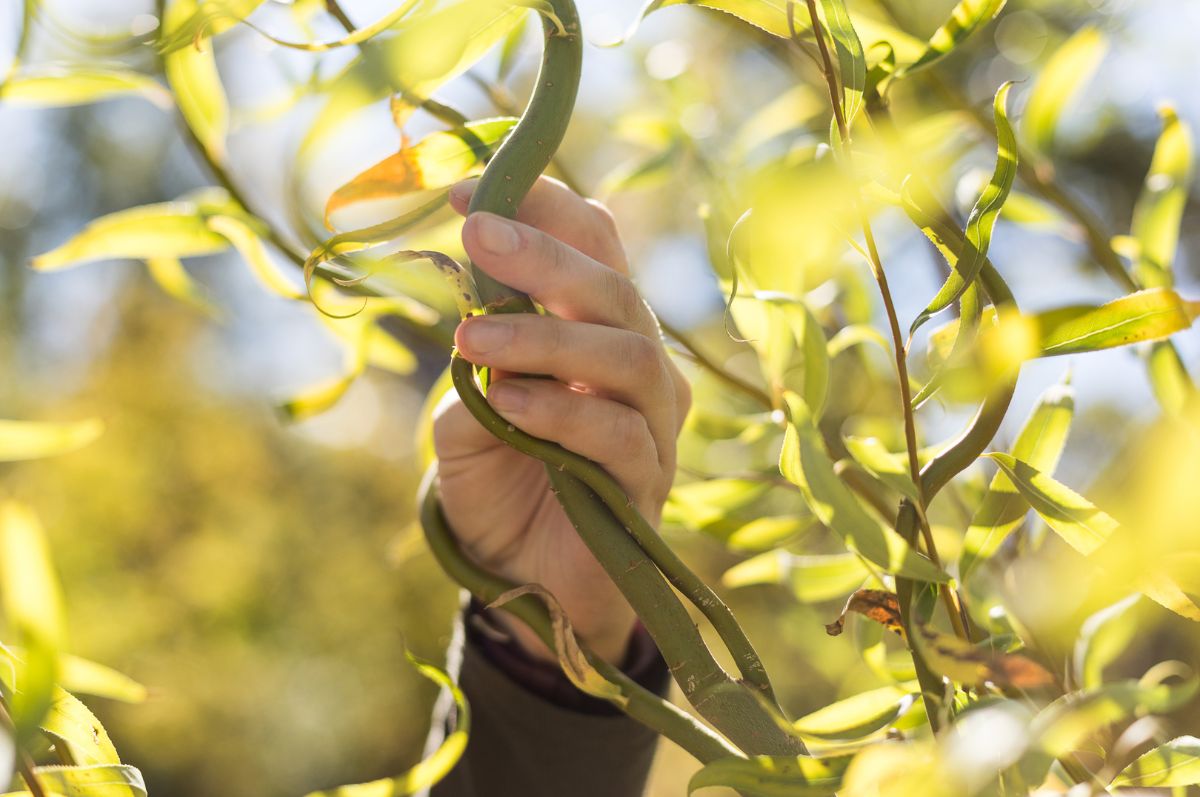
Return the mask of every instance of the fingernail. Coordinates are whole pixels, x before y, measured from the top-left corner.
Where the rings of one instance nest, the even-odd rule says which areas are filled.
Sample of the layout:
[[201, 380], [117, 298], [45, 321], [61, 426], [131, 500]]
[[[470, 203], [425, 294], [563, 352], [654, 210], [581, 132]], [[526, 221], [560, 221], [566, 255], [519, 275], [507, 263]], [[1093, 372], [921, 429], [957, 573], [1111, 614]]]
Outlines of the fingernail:
[[479, 319], [463, 325], [461, 333], [465, 347], [471, 352], [478, 354], [485, 354], [501, 348], [511, 340], [513, 332], [508, 323]]
[[528, 403], [529, 393], [527, 388], [507, 383], [506, 380], [493, 384], [488, 393], [488, 400], [496, 410], [503, 412], [518, 413], [524, 410]]
[[481, 246], [489, 252], [495, 255], [510, 255], [518, 249], [520, 242], [518, 233], [507, 220], [492, 214], [478, 214], [475, 222], [478, 239]]
[[451, 198], [458, 203], [469, 199], [472, 195], [478, 182], [478, 178], [472, 178], [458, 182], [450, 188]]

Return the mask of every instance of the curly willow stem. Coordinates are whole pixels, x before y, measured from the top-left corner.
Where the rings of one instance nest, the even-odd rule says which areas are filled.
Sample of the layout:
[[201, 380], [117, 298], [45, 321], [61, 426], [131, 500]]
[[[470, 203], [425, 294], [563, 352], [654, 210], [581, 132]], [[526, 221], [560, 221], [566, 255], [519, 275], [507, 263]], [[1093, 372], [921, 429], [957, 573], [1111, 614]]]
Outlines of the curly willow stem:
[[[792, 755], [803, 752], [803, 744], [782, 725], [762, 663], [728, 609], [700, 579], [690, 572], [644, 519], [614, 480], [593, 462], [515, 429], [492, 409], [477, 386], [471, 364], [455, 356], [451, 368], [454, 384], [467, 409], [493, 434], [516, 449], [545, 462], [552, 489], [577, 532], [634, 609], [664, 655], [672, 675], [696, 710], [729, 740], [746, 753]], [[574, 105], [582, 64], [582, 42], [578, 16], [572, 0], [551, 0], [548, 14], [542, 14], [545, 43], [542, 65], [530, 103], [517, 126], [490, 162], [472, 196], [469, 212], [488, 212], [513, 218], [522, 199], [549, 163], [565, 133]], [[485, 311], [491, 313], [537, 312], [529, 297], [500, 283], [471, 266]], [[715, 659], [671, 585], [696, 604], [713, 625], [732, 654], [744, 681], [734, 681]], [[454, 561], [448, 572], [470, 590], [483, 587], [452, 548], [441, 548]], [[440, 529], [427, 526], [426, 533], [434, 544]], [[426, 524], [436, 517], [426, 512]]]

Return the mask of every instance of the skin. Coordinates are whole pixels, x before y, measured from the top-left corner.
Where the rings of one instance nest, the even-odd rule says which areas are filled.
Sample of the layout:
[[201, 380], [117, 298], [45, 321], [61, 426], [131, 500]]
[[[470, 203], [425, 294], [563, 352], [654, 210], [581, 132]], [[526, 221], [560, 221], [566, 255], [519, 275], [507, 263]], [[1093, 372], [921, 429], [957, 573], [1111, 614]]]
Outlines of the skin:
[[[495, 369], [488, 397], [496, 411], [518, 428], [592, 459], [611, 472], [650, 523], [657, 524], [675, 473], [676, 439], [690, 405], [690, 388], [665, 351], [656, 320], [630, 281], [628, 261], [610, 212], [597, 202], [581, 198], [558, 181], [542, 177], [519, 207], [515, 223], [488, 213], [471, 214], [463, 226], [462, 241], [472, 263], [496, 279], [533, 297], [549, 315], [495, 315], [465, 319], [456, 332], [456, 345], [466, 360]], [[466, 551], [478, 564], [517, 583], [539, 583], [556, 595], [581, 641], [610, 663], [621, 663], [636, 619], [633, 611], [576, 533], [553, 495], [542, 463], [507, 447], [479, 425], [452, 392], [435, 415], [434, 442], [439, 461], [439, 485], [447, 520]], [[557, 657], [516, 620], [505, 623], [524, 649], [551, 662]], [[466, 181], [451, 189], [450, 204], [464, 216], [476, 181]], [[545, 374], [553, 379], [526, 378], [518, 374]]]

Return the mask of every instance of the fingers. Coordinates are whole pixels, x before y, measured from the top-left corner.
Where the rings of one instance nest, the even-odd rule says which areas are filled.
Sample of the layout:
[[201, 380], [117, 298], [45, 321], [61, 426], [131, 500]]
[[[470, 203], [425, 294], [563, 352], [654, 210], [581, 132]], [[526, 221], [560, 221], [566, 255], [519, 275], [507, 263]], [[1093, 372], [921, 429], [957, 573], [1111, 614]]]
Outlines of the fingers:
[[658, 446], [660, 463], [665, 467], [674, 465], [674, 439], [678, 426], [675, 386], [664, 352], [658, 342], [630, 331], [542, 316], [520, 314], [469, 318], [460, 325], [456, 333], [456, 344], [465, 357], [472, 362], [509, 372], [547, 374], [564, 383], [583, 386], [629, 407], [643, 415]]
[[[628, 274], [628, 262], [612, 215], [602, 204], [581, 197], [558, 180], [542, 176], [534, 185], [518, 209], [517, 220], [543, 232], [601, 263], [623, 274]], [[459, 182], [450, 190], [450, 205], [464, 216], [478, 179]]]
[[486, 213], [475, 213], [468, 218], [463, 229], [463, 243], [473, 262], [497, 280], [532, 296], [547, 309], [564, 318], [632, 330], [647, 337], [658, 339], [658, 328], [653, 316], [628, 278], [544, 232], [524, 224]]
[[658, 461], [657, 448], [645, 418], [638, 412], [623, 404], [575, 390], [557, 382], [541, 379], [513, 378], [494, 383], [488, 393], [489, 402], [504, 418], [531, 435], [554, 442], [599, 464], [611, 473], [629, 495], [660, 500], [665, 497], [664, 475]]

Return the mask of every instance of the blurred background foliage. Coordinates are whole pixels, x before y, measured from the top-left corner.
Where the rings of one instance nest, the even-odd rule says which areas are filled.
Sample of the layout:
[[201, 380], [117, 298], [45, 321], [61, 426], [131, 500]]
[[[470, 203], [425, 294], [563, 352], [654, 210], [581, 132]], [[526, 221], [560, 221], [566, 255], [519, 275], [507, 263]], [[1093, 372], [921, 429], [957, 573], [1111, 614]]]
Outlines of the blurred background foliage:
[[[171, 115], [139, 98], [123, 98], [85, 107], [42, 110], [0, 105], [0, 416], [47, 420], [102, 417], [107, 432], [92, 446], [61, 458], [3, 467], [3, 490], [35, 506], [48, 529], [65, 589], [74, 651], [125, 671], [150, 687], [152, 698], [140, 707], [92, 703], [129, 761], [143, 769], [151, 794], [274, 797], [395, 773], [418, 757], [433, 689], [403, 664], [403, 644], [432, 659], [445, 647], [455, 596], [412, 529], [412, 497], [420, 469], [416, 429], [425, 393], [444, 365], [444, 324], [428, 336], [406, 335], [419, 364], [409, 378], [368, 370], [329, 413], [288, 426], [271, 409], [281, 399], [342, 372], [343, 351], [313, 312], [263, 291], [232, 253], [198, 258], [187, 265], [221, 319], [165, 297], [139, 263], [110, 262], [53, 274], [34, 274], [26, 265], [102, 213], [173, 198], [213, 180], [182, 139]], [[736, 371], [752, 372], [754, 358], [725, 334], [704, 219], [723, 212], [719, 187], [739, 175], [753, 191], [788, 185], [773, 239], [755, 243], [794, 254], [793, 269], [828, 327], [880, 319], [864, 267], [855, 279], [832, 252], [841, 235], [795, 219], [828, 199], [819, 165], [785, 156], [818, 146], [824, 131], [796, 132], [828, 109], [812, 85], [799, 85], [784, 45], [720, 14], [668, 8], [646, 20], [631, 41], [616, 49], [588, 48], [580, 105], [560, 160], [571, 180], [613, 206], [644, 293], [662, 316]], [[1169, 98], [1193, 128], [1200, 126], [1200, 53], [1192, 40], [1200, 8], [1185, 0], [1011, 0], [1002, 18], [937, 68], [937, 81], [905, 84], [906, 103], [944, 106], [949, 91], [982, 110], [1001, 81], [1031, 77], [1069, 34], [1090, 23], [1105, 32], [1111, 48], [1088, 87], [1065, 112], [1053, 147], [1062, 180], [1117, 233], [1125, 233], [1161, 127], [1155, 107]], [[387, 102], [376, 103], [341, 128], [299, 176], [292, 157], [319, 104], [289, 101], [306, 83], [316, 57], [267, 47], [255, 32], [239, 26], [216, 41], [217, 57], [233, 107], [228, 170], [259, 205], [284, 218], [292, 195], [319, 209], [333, 189], [395, 150], [398, 140]], [[1158, 411], [1137, 352], [1118, 350], [1028, 365], [996, 450], [1006, 450], [1036, 397], [1070, 370], [1079, 409], [1058, 477], [1104, 506], [1119, 505], [1135, 483], [1155, 487], [1163, 446], [1144, 437]], [[775, 586], [730, 590], [730, 603], [762, 650], [786, 705], [796, 716], [880, 682], [860, 658], [855, 635], [825, 636], [841, 600], [804, 604]], [[1052, 540], [1032, 555], [995, 569], [996, 584], [1031, 631], [1063, 657], [1084, 618], [1124, 595], [1126, 585], [1086, 577], [1074, 553]], [[1002, 220], [991, 253], [1029, 310], [1119, 295], [1071, 234], [1054, 238]], [[152, 3], [46, 0], [50, 15], [34, 31], [31, 62], [63, 61], [100, 46], [94, 57], [144, 66], [153, 59], [145, 47], [122, 51], [80, 40], [80, 32], [144, 32]], [[897, 442], [887, 360], [879, 352], [857, 351], [836, 362], [824, 427]], [[968, 211], [995, 147], [959, 115], [913, 133], [937, 146], [939, 174]], [[920, 234], [885, 216], [879, 230], [902, 319], [915, 315], [942, 277]], [[698, 503], [677, 499], [668, 510], [668, 537], [713, 583], [741, 558], [723, 544], [739, 518], [696, 516]], [[1113, 670], [1135, 678], [1164, 657], [1200, 665], [1196, 628], [1144, 601], [1137, 606], [1139, 643]], [[753, 469], [776, 454], [747, 436], [716, 439], [697, 413], [681, 443], [691, 477]], [[489, 95], [468, 75], [437, 94], [477, 119], [521, 104], [536, 68], [536, 37], [527, 36], [508, 77]], [[585, 32], [594, 42], [616, 39], [638, 14], [634, 1], [581, 0]], [[1195, 202], [1185, 216], [1176, 276], [1181, 292], [1195, 297], [1200, 278]], [[953, 2], [895, 3], [895, 24], [923, 39], [942, 22]], [[694, 764], [664, 743], [651, 794], [679, 794]], [[796, 494], [766, 485], [744, 511], [758, 517], [798, 511]], [[253, 19], [274, 31], [299, 36], [284, 4], [268, 3]], [[0, 56], [15, 46], [21, 4], [0, 4]], [[454, 311], [438, 284], [417, 271], [409, 279], [450, 319]], [[933, 409], [925, 423], [943, 436], [962, 422], [962, 409]], [[1174, 339], [1193, 375], [1200, 372], [1200, 340], [1188, 332]], [[722, 402], [717, 385], [697, 369], [698, 408]], [[346, 6], [359, 22], [382, 17], [389, 4], [364, 0]], [[1171, 718], [1173, 736], [1200, 730], [1195, 707]], [[1167, 458], [1194, 482], [1200, 464], [1185, 447]], [[414, 140], [438, 125], [419, 113], [404, 130]], [[471, 71], [486, 82], [497, 74], [495, 53]], [[819, 293], [836, 275], [838, 302]], [[338, 34], [315, 14], [317, 33]], [[883, 6], [853, 2], [882, 17]]]

